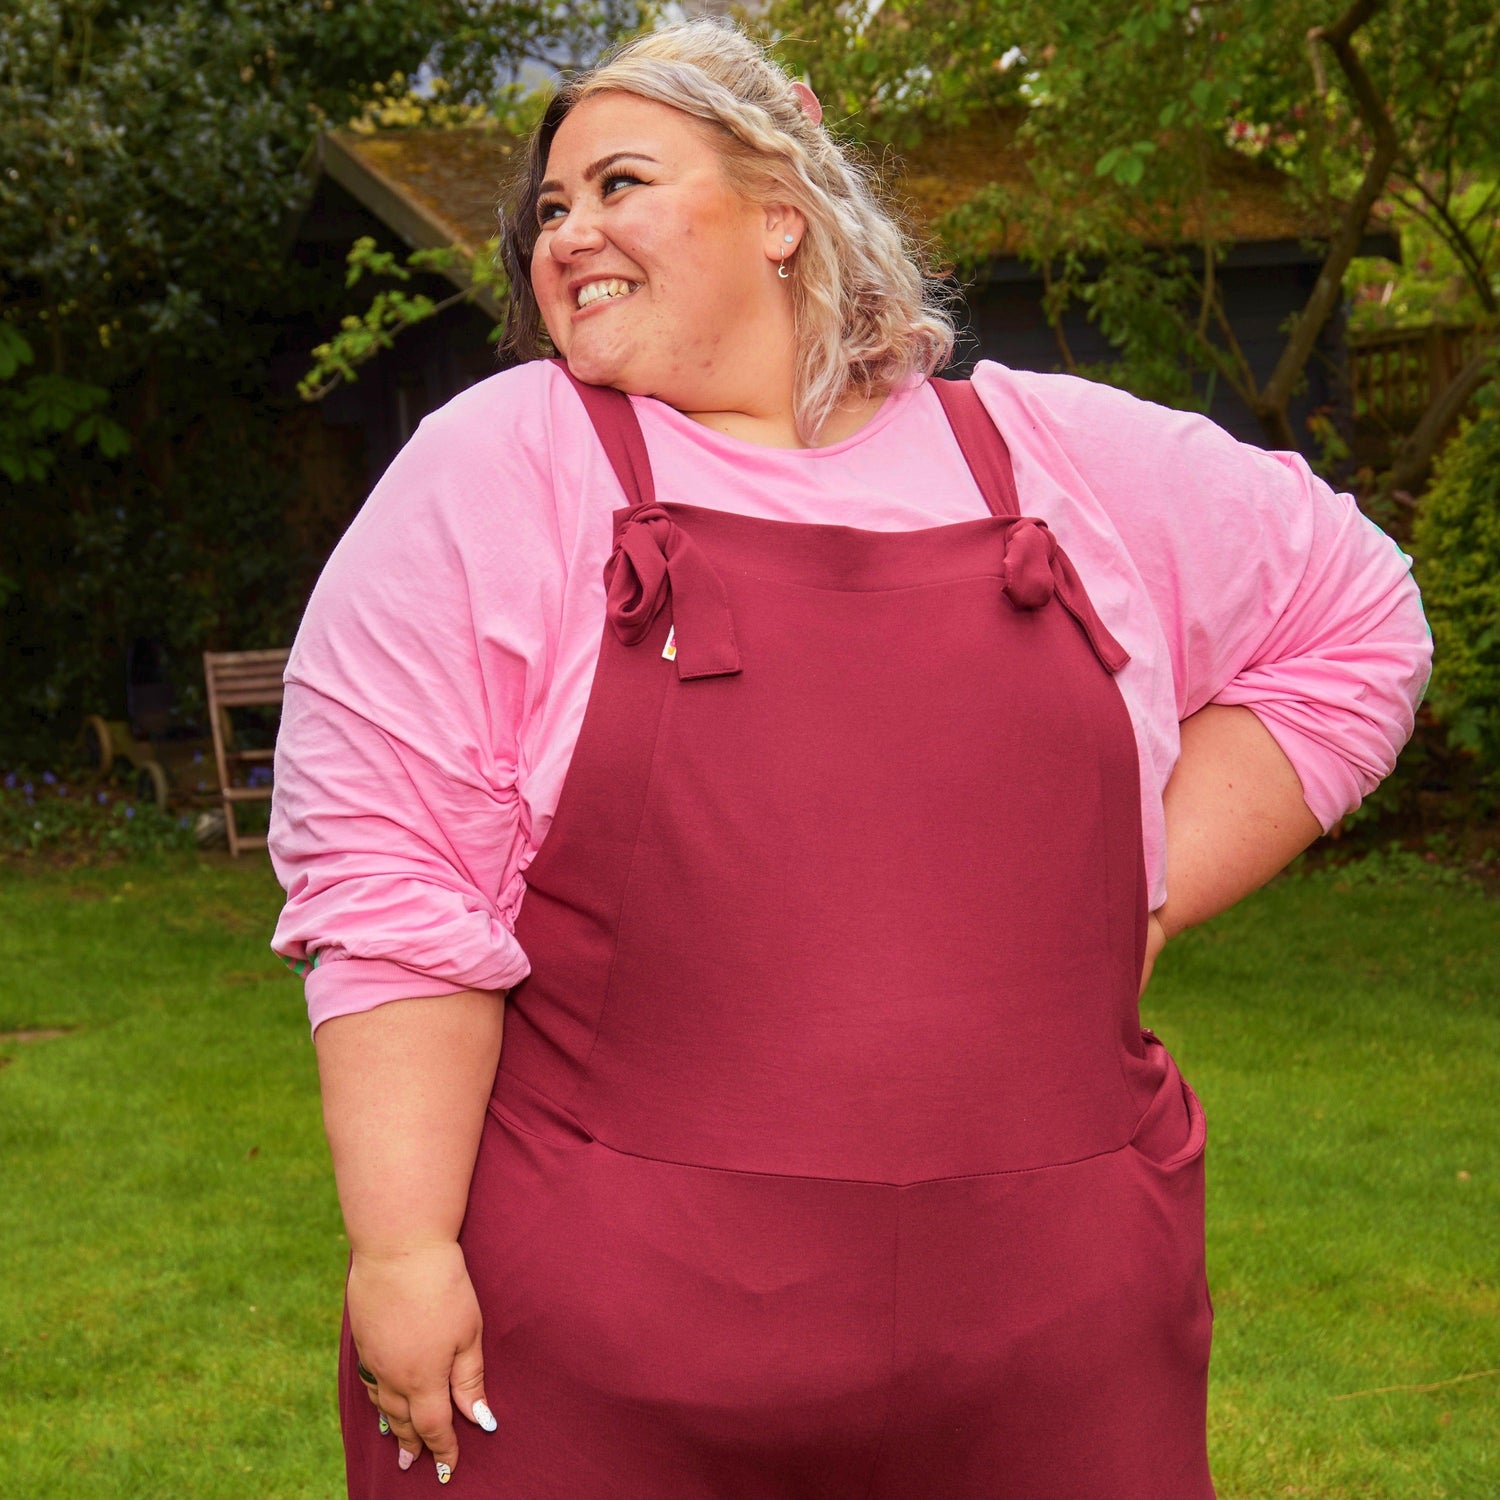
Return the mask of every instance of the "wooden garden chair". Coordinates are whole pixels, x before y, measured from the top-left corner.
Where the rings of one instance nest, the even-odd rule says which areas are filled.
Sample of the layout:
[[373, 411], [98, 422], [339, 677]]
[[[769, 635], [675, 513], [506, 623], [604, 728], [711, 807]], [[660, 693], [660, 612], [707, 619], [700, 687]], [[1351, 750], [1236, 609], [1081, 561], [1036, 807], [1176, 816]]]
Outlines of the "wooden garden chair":
[[271, 749], [238, 749], [230, 709], [237, 707], [279, 707], [283, 699], [283, 674], [289, 655], [288, 649], [235, 652], [205, 652], [203, 656], [209, 716], [225, 819], [226, 834], [230, 855], [237, 858], [241, 847], [265, 847], [265, 836], [239, 833], [235, 820], [235, 804], [271, 800], [272, 786], [235, 785], [233, 772], [271, 763], [275, 751]]

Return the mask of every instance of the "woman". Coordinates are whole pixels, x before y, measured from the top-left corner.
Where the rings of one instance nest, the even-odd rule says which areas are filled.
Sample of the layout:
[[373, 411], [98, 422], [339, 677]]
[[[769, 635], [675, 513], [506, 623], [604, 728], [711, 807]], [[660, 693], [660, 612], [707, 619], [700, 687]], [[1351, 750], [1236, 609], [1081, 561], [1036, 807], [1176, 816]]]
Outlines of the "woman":
[[1398, 550], [1292, 456], [1242, 447], [1209, 423], [1079, 381], [981, 366], [972, 385], [931, 382], [953, 339], [897, 233], [820, 125], [816, 102], [733, 29], [699, 22], [640, 40], [558, 94], [540, 126], [509, 230], [514, 346], [535, 355], [542, 324], [563, 363], [531, 359], [471, 389], [423, 424], [336, 551], [309, 608], [289, 670], [272, 847], [288, 898], [275, 946], [308, 974], [327, 1125], [352, 1250], [340, 1390], [351, 1493], [550, 1497], [1210, 1496], [1203, 1423], [1211, 1314], [1203, 1274], [1202, 1113], [1159, 1042], [1140, 1030], [1135, 1003], [1161, 944], [1260, 885], [1379, 781], [1407, 734], [1429, 655], [1419, 604]]

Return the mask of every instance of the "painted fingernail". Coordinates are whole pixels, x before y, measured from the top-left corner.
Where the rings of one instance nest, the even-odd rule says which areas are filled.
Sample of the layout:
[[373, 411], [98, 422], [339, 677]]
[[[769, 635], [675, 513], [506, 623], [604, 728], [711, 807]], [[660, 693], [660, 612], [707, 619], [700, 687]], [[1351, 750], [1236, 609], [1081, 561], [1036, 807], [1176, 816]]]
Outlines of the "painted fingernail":
[[381, 1413], [378, 1420], [378, 1424], [381, 1435], [389, 1435], [391, 1429], [388, 1419], [385, 1414]]
[[485, 1432], [492, 1433], [496, 1431], [498, 1424], [490, 1409], [483, 1400], [474, 1402], [472, 1409], [472, 1414], [475, 1421]]
[[436, 1472], [439, 1483], [446, 1485], [451, 1480], [451, 1468], [447, 1463], [440, 1461], [436, 1461]]
[[399, 1452], [398, 1457], [398, 1468], [403, 1471], [409, 1470], [415, 1460], [415, 1455], [402, 1447]]

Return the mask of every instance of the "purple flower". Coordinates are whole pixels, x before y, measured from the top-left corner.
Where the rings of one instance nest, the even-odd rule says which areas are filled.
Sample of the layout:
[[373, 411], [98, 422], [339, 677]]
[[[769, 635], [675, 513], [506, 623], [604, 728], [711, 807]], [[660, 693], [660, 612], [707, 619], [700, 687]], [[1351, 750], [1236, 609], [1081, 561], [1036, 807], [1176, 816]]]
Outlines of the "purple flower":
[[54, 785], [56, 782], [56, 777], [52, 772], [47, 771], [43, 773], [42, 781], [47, 785]]
[[29, 781], [24, 784], [23, 791], [29, 797], [33, 795], [34, 789], [33, 784]]
[[6, 789], [14, 789], [17, 783], [16, 773], [12, 772], [7, 774], [4, 781], [4, 785]]
[[124, 816], [128, 819], [133, 818], [135, 814], [135, 810], [133, 806], [127, 805], [124, 810]]
[[97, 801], [101, 806], [107, 802], [107, 794], [103, 791], [97, 792]]

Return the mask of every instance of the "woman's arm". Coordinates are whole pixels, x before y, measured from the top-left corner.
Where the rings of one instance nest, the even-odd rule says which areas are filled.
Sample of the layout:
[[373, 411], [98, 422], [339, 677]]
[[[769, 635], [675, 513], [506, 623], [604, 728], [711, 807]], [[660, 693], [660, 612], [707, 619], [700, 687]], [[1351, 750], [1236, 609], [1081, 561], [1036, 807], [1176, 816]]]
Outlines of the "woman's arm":
[[1322, 827], [1305, 802], [1298, 774], [1267, 729], [1250, 709], [1210, 704], [1181, 723], [1181, 756], [1165, 791], [1167, 901], [1152, 917], [1142, 990], [1149, 978], [1156, 956], [1169, 938], [1222, 912], [1265, 883], [1318, 837]]
[[1212, 918], [1267, 882], [1319, 836], [1321, 826], [1305, 803], [1299, 776], [1268, 730], [1249, 708], [1208, 705], [1181, 724], [1181, 758], [1165, 790], [1168, 899], [1157, 914], [1167, 937]]
[[492, 1423], [484, 1398], [480, 1312], [458, 1242], [484, 1117], [501, 1049], [504, 995], [471, 991], [434, 998], [397, 1000], [371, 1010], [329, 1018], [315, 1033], [326, 1128], [352, 1254], [346, 1302], [359, 1359], [378, 1379], [378, 1401], [401, 1445], [400, 1467], [409, 1467], [425, 1445], [451, 1473], [459, 1454], [452, 1405], [488, 1428]]

